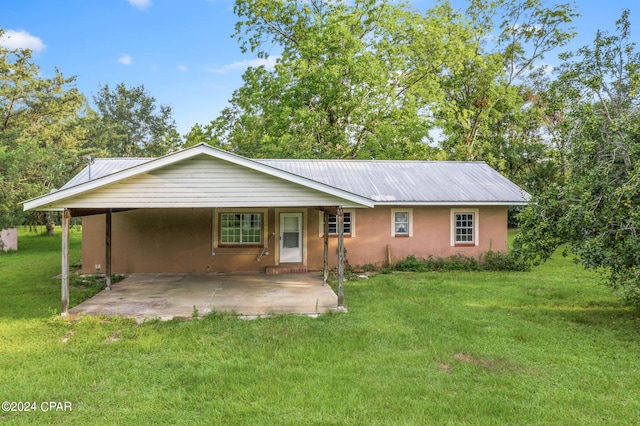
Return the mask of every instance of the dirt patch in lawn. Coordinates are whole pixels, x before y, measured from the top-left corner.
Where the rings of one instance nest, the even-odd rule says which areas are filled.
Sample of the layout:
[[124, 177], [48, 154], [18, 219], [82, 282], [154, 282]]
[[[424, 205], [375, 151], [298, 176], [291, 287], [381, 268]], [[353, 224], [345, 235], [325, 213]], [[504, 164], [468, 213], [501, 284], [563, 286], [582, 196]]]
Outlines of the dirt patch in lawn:
[[515, 371], [522, 370], [521, 366], [505, 357], [485, 358], [479, 358], [467, 353], [457, 353], [453, 355], [453, 359], [463, 363], [467, 363], [479, 366], [491, 372]]

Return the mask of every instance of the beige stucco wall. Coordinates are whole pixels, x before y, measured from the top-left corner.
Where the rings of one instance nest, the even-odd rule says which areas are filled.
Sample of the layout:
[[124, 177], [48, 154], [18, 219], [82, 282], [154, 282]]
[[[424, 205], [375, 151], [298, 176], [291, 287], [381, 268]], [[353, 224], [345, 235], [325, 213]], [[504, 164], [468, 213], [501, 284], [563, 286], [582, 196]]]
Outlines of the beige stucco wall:
[[[352, 238], [345, 238], [346, 258], [351, 265], [376, 264], [381, 267], [387, 260], [387, 245], [390, 249], [392, 261], [400, 260], [411, 254], [426, 258], [431, 254], [435, 257], [447, 257], [459, 253], [471, 256], [476, 256], [489, 250], [506, 251], [507, 245], [507, 206], [478, 207], [479, 225], [479, 244], [475, 246], [451, 247], [451, 207], [411, 207], [413, 215], [413, 237], [392, 237], [391, 222], [393, 209], [403, 210], [402, 206], [385, 206], [372, 209], [358, 209], [355, 213], [356, 236]], [[319, 235], [319, 216], [313, 213], [310, 217], [309, 258], [309, 267], [322, 267], [322, 239]], [[337, 238], [333, 237], [330, 240], [330, 258], [334, 267], [336, 260]], [[456, 210], [465, 211], [469, 209], [455, 207]]]
[[[112, 273], [155, 272], [201, 272], [260, 271], [274, 262], [274, 255], [272, 251], [258, 262], [256, 258], [261, 249], [257, 247], [243, 248], [217, 248], [213, 256], [213, 242], [212, 225], [213, 209], [142, 209], [112, 214]], [[105, 262], [105, 215], [83, 217], [83, 262], [82, 273], [96, 273], [95, 265], [100, 263], [103, 273]], [[273, 229], [273, 214], [269, 214], [269, 230]]]
[[[277, 263], [278, 237], [270, 242], [268, 254], [256, 261], [260, 247], [238, 248], [213, 248], [213, 209], [143, 209], [112, 214], [112, 269], [114, 273], [151, 272], [263, 271], [265, 267]], [[346, 258], [351, 265], [385, 264], [388, 245], [394, 262], [409, 255], [445, 257], [458, 253], [475, 256], [490, 250], [506, 251], [507, 231], [507, 208], [503, 206], [478, 207], [479, 235], [478, 245], [459, 247], [451, 246], [451, 207], [412, 207], [413, 237], [393, 237], [391, 233], [392, 210], [400, 207], [385, 206], [372, 209], [356, 209], [355, 214], [355, 237], [345, 238]], [[298, 211], [304, 214], [305, 232], [303, 246], [306, 263], [309, 269], [321, 269], [323, 260], [323, 239], [320, 233], [320, 215], [316, 209], [272, 209], [268, 210], [267, 236], [278, 231], [278, 213]], [[100, 264], [104, 273], [105, 215], [83, 217], [83, 273], [96, 273], [95, 265]], [[330, 258], [332, 267], [336, 264], [337, 237], [330, 239]]]

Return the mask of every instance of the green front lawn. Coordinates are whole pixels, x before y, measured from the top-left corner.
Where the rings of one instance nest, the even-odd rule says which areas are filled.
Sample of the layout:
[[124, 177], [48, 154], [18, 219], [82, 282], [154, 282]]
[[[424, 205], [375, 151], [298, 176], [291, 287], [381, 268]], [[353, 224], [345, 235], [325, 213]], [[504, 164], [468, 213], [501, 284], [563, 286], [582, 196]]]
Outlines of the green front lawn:
[[[0, 255], [0, 401], [36, 401], [36, 412], [0, 412], [0, 424], [386, 424], [638, 424], [640, 420], [640, 322], [637, 312], [623, 306], [606, 288], [596, 284], [596, 276], [584, 272], [569, 260], [558, 257], [531, 272], [423, 273], [388, 274], [346, 283], [347, 314], [326, 315], [319, 318], [284, 316], [248, 321], [221, 314], [194, 321], [149, 322], [139, 325], [129, 320], [88, 318], [77, 321], [59, 318], [59, 280], [51, 278], [59, 273], [60, 239], [21, 232], [18, 252]], [[46, 401], [71, 402], [72, 411], [43, 412], [41, 404]], [[72, 233], [72, 262], [80, 260], [79, 233]], [[87, 289], [72, 289], [72, 303], [87, 295]]]

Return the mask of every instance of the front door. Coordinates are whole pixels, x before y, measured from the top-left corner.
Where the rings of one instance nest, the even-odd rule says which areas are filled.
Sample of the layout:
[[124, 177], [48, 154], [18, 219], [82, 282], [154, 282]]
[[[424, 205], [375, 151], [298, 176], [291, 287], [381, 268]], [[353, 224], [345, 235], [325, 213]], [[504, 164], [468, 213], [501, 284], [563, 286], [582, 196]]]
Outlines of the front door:
[[302, 213], [280, 213], [280, 250], [279, 259], [280, 263], [287, 263], [302, 262]]

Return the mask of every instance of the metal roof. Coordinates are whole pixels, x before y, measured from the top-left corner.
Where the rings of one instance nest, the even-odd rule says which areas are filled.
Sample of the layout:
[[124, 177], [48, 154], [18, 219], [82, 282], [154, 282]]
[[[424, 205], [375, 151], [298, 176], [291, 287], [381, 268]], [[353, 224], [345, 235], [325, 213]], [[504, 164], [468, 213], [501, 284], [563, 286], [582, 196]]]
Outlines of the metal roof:
[[60, 189], [64, 189], [68, 188], [124, 170], [147, 162], [153, 160], [153, 158], [132, 158], [110, 158], [94, 159], [94, 162], [83, 169]]
[[352, 160], [255, 160], [262, 163], [370, 198], [378, 204], [411, 203], [445, 204], [450, 203], [517, 204], [527, 203], [531, 196], [484, 162], [428, 161]]
[[[376, 160], [302, 160], [260, 159], [254, 161], [271, 167], [371, 199], [378, 204], [523, 204], [529, 201], [530, 195], [489, 166], [483, 162]], [[95, 160], [91, 167], [91, 180], [106, 176], [154, 160], [151, 158], [107, 158]], [[63, 189], [87, 182], [89, 178], [89, 165], [61, 188]]]

